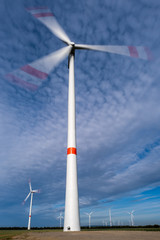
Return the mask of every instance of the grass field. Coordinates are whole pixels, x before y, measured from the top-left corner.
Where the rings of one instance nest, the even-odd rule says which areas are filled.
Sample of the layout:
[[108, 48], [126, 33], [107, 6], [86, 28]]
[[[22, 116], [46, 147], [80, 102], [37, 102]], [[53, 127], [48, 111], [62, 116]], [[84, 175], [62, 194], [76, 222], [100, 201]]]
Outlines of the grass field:
[[[29, 230], [31, 231], [26, 230], [22, 229], [24, 230], [0, 230], [0, 240], [10, 240], [13, 238], [11, 237], [17, 236], [21, 234], [23, 234], [23, 240], [26, 233], [27, 236], [28, 232], [32, 233], [36, 233], [53, 232], [61, 232], [64, 230], [60, 229], [43, 229]], [[138, 227], [132, 228], [128, 227], [124, 228], [123, 226], [123, 228], [117, 227], [119, 228], [113, 227], [115, 228], [108, 228], [110, 227], [104, 228], [105, 227], [101, 228], [100, 227], [98, 228], [92, 228], [90, 229], [86, 228], [82, 228], [82, 231], [97, 231], [95, 232], [102, 231], [150, 231], [155, 232], [160, 231], [160, 227], [149, 227], [151, 228], [143, 227]]]
[[60, 229], [40, 229], [32, 230], [28, 231], [27, 229], [25, 230], [0, 230], [0, 240], [9, 240], [13, 238], [11, 237], [17, 236], [21, 234], [27, 234], [29, 232], [38, 232], [36, 233], [45, 232], [61, 232], [64, 230]]
[[[21, 234], [25, 234], [26, 233], [27, 235], [28, 231], [29, 230], [0, 230], [0, 240], [9, 240], [13, 238], [11, 237], [17, 236]], [[61, 231], [63, 230], [59, 229], [53, 230], [47, 229], [43, 230], [30, 230], [30, 232], [47, 232], [52, 231], [50, 232], [57, 231], [55, 232]]]
[[0, 240], [8, 240], [12, 239], [13, 236], [16, 236], [27, 232], [27, 230], [0, 230]]
[[109, 227], [107, 228], [96, 228], [86, 229], [82, 229], [82, 231], [160, 231], [160, 226], [159, 228], [155, 227], [157, 228], [152, 227], [152, 228], [143, 227], [139, 227], [133, 228], [135, 227], [131, 228], [131, 227], [126, 228], [128, 227], [123, 228]]

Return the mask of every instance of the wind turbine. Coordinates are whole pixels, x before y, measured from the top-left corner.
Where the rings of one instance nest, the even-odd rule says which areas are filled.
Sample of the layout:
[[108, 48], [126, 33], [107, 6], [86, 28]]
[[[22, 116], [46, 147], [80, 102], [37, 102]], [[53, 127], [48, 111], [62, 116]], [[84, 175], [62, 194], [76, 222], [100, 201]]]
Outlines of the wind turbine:
[[88, 213], [84, 213], [89, 216], [89, 228], [91, 228], [91, 215], [94, 213], [92, 212]]
[[62, 61], [68, 56], [69, 76], [68, 104], [68, 133], [67, 156], [66, 185], [65, 208], [64, 231], [80, 231], [79, 206], [78, 193], [77, 170], [77, 162], [76, 135], [75, 96], [74, 64], [75, 50], [92, 50], [105, 52], [119, 54], [131, 57], [144, 59], [146, 60], [152, 58], [148, 48], [139, 46], [138, 47], [132, 46], [117, 46], [105, 45], [107, 46], [94, 45], [76, 44], [70, 40], [70, 39], [56, 20], [55, 17], [50, 10], [46, 7], [31, 7], [26, 9], [30, 13], [48, 28], [54, 34], [67, 45], [67, 46], [40, 59], [36, 61], [26, 65], [17, 70], [16, 70], [11, 73], [6, 75], [7, 79], [13, 83], [15, 83], [20, 86], [34, 91], [40, 86], [49, 75], [49, 74], [54, 68], [57, 65]]
[[112, 226], [111, 211], [111, 209], [109, 209], [109, 215], [110, 227]]
[[107, 226], [107, 220], [103, 220], [103, 222], [102, 220], [103, 226]]
[[31, 220], [32, 204], [33, 199], [33, 195], [34, 193], [38, 193], [41, 191], [39, 190], [32, 190], [31, 183], [30, 179], [29, 181], [29, 185], [30, 191], [29, 193], [23, 202], [24, 205], [25, 203], [31, 194], [30, 206], [29, 213], [28, 228], [28, 230], [30, 230]]
[[133, 210], [130, 212], [127, 213], [130, 214], [131, 220], [131, 226], [134, 226], [134, 217], [133, 212], [134, 214], [135, 210]]
[[62, 221], [63, 217], [64, 218], [62, 215], [62, 211], [59, 216], [58, 215], [57, 219], [60, 219], [60, 229], [62, 225], [62, 223], [61, 225]]

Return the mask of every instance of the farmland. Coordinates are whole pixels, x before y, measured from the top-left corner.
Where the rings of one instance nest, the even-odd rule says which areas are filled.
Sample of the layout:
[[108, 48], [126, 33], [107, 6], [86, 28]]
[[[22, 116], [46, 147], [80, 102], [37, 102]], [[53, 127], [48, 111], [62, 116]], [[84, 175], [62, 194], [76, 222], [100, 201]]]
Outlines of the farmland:
[[156, 240], [160, 239], [160, 227], [156, 227], [152, 226], [153, 227], [118, 227], [110, 228], [98, 227], [89, 229], [85, 227], [84, 229], [83, 227], [81, 232], [63, 232], [63, 230], [58, 228], [53, 229], [49, 228], [41, 229], [36, 228], [36, 229], [29, 231], [23, 228], [21, 229], [1, 229], [0, 232], [0, 240], [12, 240], [10, 239], [19, 240], [36, 240], [34, 239], [43, 240], [62, 240], [66, 239], [64, 240], [87, 240], [91, 239], [94, 240], [98, 240], [96, 239], [102, 240], [107, 238], [111, 240], [130, 240], [134, 239], [139, 240]]

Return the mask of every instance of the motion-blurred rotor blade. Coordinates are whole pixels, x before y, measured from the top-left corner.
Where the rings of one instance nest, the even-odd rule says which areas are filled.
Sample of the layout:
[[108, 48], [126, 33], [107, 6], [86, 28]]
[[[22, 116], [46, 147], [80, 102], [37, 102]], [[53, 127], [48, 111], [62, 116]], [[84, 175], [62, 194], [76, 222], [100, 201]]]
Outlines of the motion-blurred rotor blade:
[[112, 53], [123, 55], [130, 56], [128, 57], [140, 58], [146, 60], [151, 60], [153, 58], [151, 53], [149, 49], [147, 47], [139, 46], [121, 46], [99, 45], [91, 45], [79, 44], [75, 44], [75, 49], [80, 49], [93, 50]]
[[33, 193], [40, 193], [40, 189], [36, 190], [32, 190]]
[[26, 202], [29, 197], [31, 193], [30, 191], [29, 193], [23, 202], [23, 204]]
[[48, 76], [49, 74], [53, 69], [57, 65], [67, 57], [70, 52], [71, 48], [71, 46], [67, 46], [57, 51], [52, 53], [47, 56], [43, 57], [40, 59], [36, 61], [26, 65], [6, 75], [6, 77], [9, 81], [18, 85], [24, 88], [34, 91], [38, 89], [38, 88], [44, 81]]
[[30, 192], [32, 191], [31, 182], [31, 180], [29, 180], [29, 184]]
[[31, 8], [27, 8], [28, 13], [29, 12], [36, 18], [46, 26], [49, 28], [52, 33], [53, 33], [64, 42], [68, 44], [71, 42], [69, 38], [57, 21], [53, 14], [48, 7], [35, 7]]

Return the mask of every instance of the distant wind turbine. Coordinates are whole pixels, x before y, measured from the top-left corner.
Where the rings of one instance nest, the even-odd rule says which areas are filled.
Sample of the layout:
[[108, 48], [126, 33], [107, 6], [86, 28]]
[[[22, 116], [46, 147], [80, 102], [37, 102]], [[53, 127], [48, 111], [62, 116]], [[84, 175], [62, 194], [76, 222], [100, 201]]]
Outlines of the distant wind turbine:
[[29, 193], [23, 202], [23, 204], [26, 202], [30, 195], [31, 195], [30, 205], [29, 214], [28, 226], [28, 230], [30, 230], [31, 220], [32, 205], [33, 198], [33, 194], [35, 193], [39, 193], [41, 191], [39, 190], [32, 190], [31, 183], [30, 179], [29, 181], [29, 185], [30, 191]]
[[94, 213], [92, 212], [88, 213], [84, 213], [89, 216], [89, 228], [91, 228], [91, 215]]
[[36, 61], [26, 65], [6, 75], [7, 79], [11, 82], [31, 90], [37, 90], [40, 85], [47, 79], [51, 71], [61, 62], [68, 56], [69, 76], [68, 105], [68, 133], [67, 156], [67, 162], [66, 185], [65, 208], [64, 227], [64, 231], [80, 231], [79, 204], [78, 192], [77, 169], [77, 162], [76, 155], [77, 157], [76, 138], [76, 129], [75, 94], [74, 64], [75, 50], [90, 50], [99, 51], [123, 55], [130, 57], [145, 59], [151, 59], [151, 55], [149, 50], [147, 47], [137, 46], [119, 46], [103, 45], [105, 46], [96, 45], [76, 44], [70, 40], [70, 39], [62, 28], [57, 21], [55, 17], [50, 10], [46, 7], [32, 7], [27, 9], [32, 15], [47, 27], [54, 34], [63, 42], [64, 42], [67, 46]]
[[112, 226], [111, 211], [111, 209], [109, 209], [109, 215], [110, 227]]
[[130, 214], [131, 220], [131, 226], [134, 226], [134, 217], [133, 212], [134, 214], [135, 210], [133, 210], [130, 212], [127, 213]]
[[103, 220], [103, 222], [102, 220], [103, 226], [107, 226], [107, 220]]
[[59, 216], [58, 215], [57, 219], [60, 219], [60, 229], [62, 226], [62, 220], [64, 217], [62, 215], [62, 211]]

